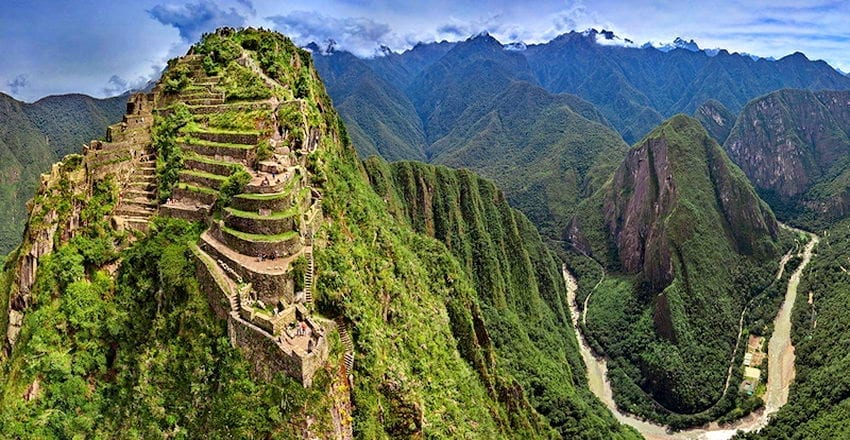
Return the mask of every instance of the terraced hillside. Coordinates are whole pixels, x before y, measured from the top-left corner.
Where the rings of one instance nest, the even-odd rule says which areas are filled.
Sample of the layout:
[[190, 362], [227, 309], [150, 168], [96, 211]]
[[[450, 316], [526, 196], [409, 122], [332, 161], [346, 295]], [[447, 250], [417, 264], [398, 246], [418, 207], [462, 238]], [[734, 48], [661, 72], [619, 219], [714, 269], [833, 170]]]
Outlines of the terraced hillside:
[[[151, 94], [134, 96], [124, 121], [110, 129], [105, 142], [93, 141], [82, 156], [70, 156], [47, 176], [34, 203], [23, 246], [6, 267], [0, 304], [9, 311], [0, 320], [10, 338], [0, 359], [0, 435], [15, 438], [87, 437], [324, 438], [555, 438], [562, 435], [592, 439], [635, 437], [590, 399], [579, 375], [557, 375], [573, 382], [558, 399], [549, 399], [556, 381], [536, 385], [528, 380], [542, 366], [528, 361], [522, 371], [509, 368], [490, 338], [481, 300], [488, 292], [472, 279], [484, 275], [481, 267], [469, 273], [444, 244], [420, 232], [390, 213], [385, 201], [369, 185], [362, 165], [312, 65], [310, 55], [279, 34], [255, 29], [222, 29], [195, 45], [187, 56], [174, 60]], [[541, 277], [553, 292], [561, 289], [551, 273]], [[530, 264], [521, 261], [516, 273], [527, 273]]]
[[[160, 180], [166, 183], [159, 191], [162, 215], [209, 224], [192, 250], [198, 262], [198, 275], [216, 313], [230, 323], [232, 341], [241, 347], [263, 377], [270, 379], [281, 370], [307, 385], [329, 352], [324, 326], [311, 318], [312, 294], [305, 280], [313, 278], [312, 238], [321, 221], [319, 193], [308, 185], [307, 157], [316, 150], [321, 139], [317, 128], [309, 126], [304, 116], [309, 104], [266, 75], [245, 50], [234, 50], [229, 60], [212, 61], [211, 55], [221, 55], [200, 44], [194, 52], [173, 62], [164, 82], [154, 89], [158, 108], [154, 142], [162, 153], [159, 163]], [[213, 35], [208, 39], [213, 40], [226, 35]]]

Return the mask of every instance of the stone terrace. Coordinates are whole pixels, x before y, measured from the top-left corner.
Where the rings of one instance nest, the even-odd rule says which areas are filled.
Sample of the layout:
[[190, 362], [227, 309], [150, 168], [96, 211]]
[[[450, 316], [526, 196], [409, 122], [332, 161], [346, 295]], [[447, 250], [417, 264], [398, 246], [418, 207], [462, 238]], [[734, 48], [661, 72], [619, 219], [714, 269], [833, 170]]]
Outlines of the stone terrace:
[[[227, 320], [231, 342], [242, 349], [261, 375], [268, 378], [280, 370], [309, 386], [316, 369], [326, 360], [328, 348], [324, 327], [311, 318], [313, 273], [312, 236], [321, 220], [320, 195], [310, 187], [305, 165], [307, 155], [318, 147], [318, 130], [303, 129], [307, 139], [295, 139], [290, 133], [280, 133], [276, 119], [277, 100], [230, 102], [218, 86], [220, 78], [206, 75], [198, 55], [188, 55], [180, 60], [191, 73], [191, 85], [176, 95], [158, 94], [161, 112], [168, 112], [167, 106], [179, 100], [188, 106], [194, 121], [180, 131], [177, 141], [182, 151], [184, 167], [170, 199], [160, 209], [161, 214], [209, 224], [209, 229], [202, 234], [199, 245], [193, 248], [199, 280], [217, 314]], [[258, 112], [268, 115], [256, 121], [254, 129], [242, 130], [213, 125], [215, 115], [227, 112]], [[242, 193], [233, 196], [227, 206], [220, 206], [220, 191], [229, 177], [240, 169], [251, 176]], [[258, 160], [258, 151], [262, 145], [268, 145], [271, 157]]]

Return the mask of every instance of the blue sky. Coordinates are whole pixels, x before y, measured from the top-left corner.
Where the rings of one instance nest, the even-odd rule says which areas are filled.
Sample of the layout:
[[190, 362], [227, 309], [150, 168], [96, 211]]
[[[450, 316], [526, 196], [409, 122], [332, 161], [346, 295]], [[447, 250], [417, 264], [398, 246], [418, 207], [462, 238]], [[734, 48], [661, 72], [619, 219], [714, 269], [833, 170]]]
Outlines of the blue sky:
[[838, 1], [749, 1], [727, 0], [695, 2], [683, 1], [550, 0], [537, 2], [501, 0], [468, 1], [452, 0], [411, 1], [369, 0], [2, 0], [0, 7], [0, 90], [28, 102], [50, 94], [80, 92], [100, 97], [114, 95], [156, 77], [168, 59], [182, 54], [200, 34], [223, 25], [254, 25], [281, 30], [302, 44], [334, 38], [339, 46], [363, 56], [371, 56], [382, 43], [399, 52], [420, 41], [455, 40], [486, 30], [505, 43], [512, 41], [543, 42], [569, 30], [608, 29], [637, 42], [668, 42], [679, 36], [697, 41], [701, 47], [715, 47], [777, 58], [799, 50], [812, 59], [822, 59], [843, 70], [850, 71], [850, 3]]

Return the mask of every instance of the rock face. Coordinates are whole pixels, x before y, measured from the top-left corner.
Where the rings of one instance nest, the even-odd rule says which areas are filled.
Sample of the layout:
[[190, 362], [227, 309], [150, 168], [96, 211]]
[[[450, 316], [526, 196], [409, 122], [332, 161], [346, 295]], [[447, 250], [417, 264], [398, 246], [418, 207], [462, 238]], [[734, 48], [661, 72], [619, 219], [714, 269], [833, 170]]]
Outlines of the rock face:
[[847, 212], [850, 195], [845, 180], [848, 175], [848, 159], [850, 155], [850, 92], [838, 91], [824, 91], [816, 92], [786, 89], [775, 92], [750, 102], [742, 111], [724, 147], [730, 156], [745, 172], [761, 195], [781, 213], [792, 218], [804, 215], [806, 211], [813, 211], [829, 219], [842, 216]]
[[735, 123], [736, 118], [734, 114], [727, 109], [723, 104], [716, 100], [712, 99], [702, 104], [694, 113], [694, 118], [700, 122], [709, 134], [713, 138], [721, 145], [726, 141]]
[[644, 144], [631, 150], [624, 162], [615, 173], [612, 188], [620, 189], [607, 194], [604, 204], [605, 224], [615, 243], [621, 266], [628, 273], [644, 273], [656, 289], [661, 290], [672, 280], [673, 272], [664, 218], [669, 215], [677, 198], [676, 189], [669, 160], [669, 145], [665, 138], [647, 140]]

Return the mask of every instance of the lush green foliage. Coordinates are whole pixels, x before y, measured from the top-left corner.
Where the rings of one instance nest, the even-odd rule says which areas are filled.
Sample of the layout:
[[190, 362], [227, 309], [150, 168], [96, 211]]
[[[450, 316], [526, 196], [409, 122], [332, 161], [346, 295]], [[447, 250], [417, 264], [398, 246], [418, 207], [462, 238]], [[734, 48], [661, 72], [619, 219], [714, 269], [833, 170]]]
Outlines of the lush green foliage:
[[[194, 278], [194, 264], [187, 246], [199, 234], [197, 227], [181, 221], [158, 221], [152, 235], [122, 253], [122, 265], [114, 280], [84, 255], [87, 237], [79, 237], [42, 260], [33, 308], [27, 315], [21, 341], [2, 373], [3, 404], [0, 408], [0, 425], [4, 436], [18, 438], [157, 438], [167, 436], [182, 438], [294, 438], [302, 405], [308, 402], [323, 408], [322, 386], [328, 379], [326, 373], [320, 372], [313, 390], [306, 391], [291, 379], [280, 378], [260, 386], [249, 377], [249, 366], [229, 344], [224, 324], [213, 316]], [[38, 382], [40, 390], [31, 402], [21, 399], [27, 386]], [[321, 424], [329, 424], [330, 420], [317, 420]]]
[[[816, 249], [816, 253], [804, 272], [800, 283], [792, 317], [792, 339], [794, 346], [796, 375], [790, 391], [788, 403], [773, 417], [767, 427], [756, 433], [739, 436], [746, 439], [817, 439], [846, 437], [850, 424], [850, 416], [848, 412], [850, 380], [846, 374], [850, 361], [847, 354], [850, 330], [846, 316], [847, 306], [850, 301], [850, 276], [845, 270], [848, 266], [847, 257], [850, 253], [850, 221], [844, 220], [826, 231]], [[810, 294], [813, 302], [809, 304]]]
[[433, 236], [447, 245], [474, 283], [485, 327], [498, 356], [498, 367], [515, 378], [524, 388], [532, 404], [564, 438], [598, 438], [630, 438], [631, 434], [618, 429], [606, 410], [587, 393], [583, 363], [579, 355], [567, 308], [565, 287], [558, 262], [544, 245], [532, 224], [520, 213], [509, 207], [500, 191], [492, 184], [467, 171], [458, 171], [412, 162], [399, 162], [389, 165], [379, 159], [371, 159], [366, 164], [372, 184], [399, 218], [409, 223], [419, 232]]
[[220, 195], [218, 199], [222, 206], [227, 206], [232, 198], [234, 196], [243, 192], [245, 187], [251, 181], [251, 175], [243, 169], [239, 169], [225, 179], [219, 190]]
[[747, 174], [759, 192], [781, 218], [810, 230], [822, 229], [845, 217], [850, 211], [847, 207], [850, 196], [850, 107], [850, 92], [794, 90], [784, 89], [755, 99], [744, 107], [724, 147]]
[[[587, 335], [596, 348], [610, 356], [609, 373], [619, 404], [631, 412], [679, 427], [707, 422], [734, 408], [734, 390], [723, 397], [724, 384], [737, 339], [739, 319], [744, 308], [770, 284], [779, 259], [776, 224], [771, 211], [757, 197], [743, 176], [695, 120], [679, 115], [655, 130], [630, 152], [629, 158], [603, 188], [582, 204], [577, 215], [581, 234], [589, 242], [593, 257], [602, 263], [608, 271], [599, 285], [600, 273], [589, 264], [573, 267], [593, 293], [587, 311]], [[622, 225], [639, 217], [645, 237], [660, 237], [657, 249], [648, 241], [627, 248], [616, 234]], [[656, 258], [655, 263], [628, 272], [623, 269], [624, 258], [648, 247], [642, 258]], [[629, 198], [636, 194], [661, 192], [658, 180], [670, 194], [639, 200], [652, 204], [650, 210]], [[664, 278], [663, 257], [666, 252], [673, 272], [670, 280]], [[668, 175], [639, 175], [632, 165]]]
[[152, 145], [156, 152], [157, 164], [156, 168], [158, 184], [158, 196], [160, 201], [164, 202], [171, 196], [174, 186], [179, 179], [179, 174], [183, 166], [182, 152], [177, 143], [177, 135], [179, 130], [191, 121], [191, 115], [186, 105], [178, 102], [172, 105], [167, 115], [155, 117], [152, 132]]

